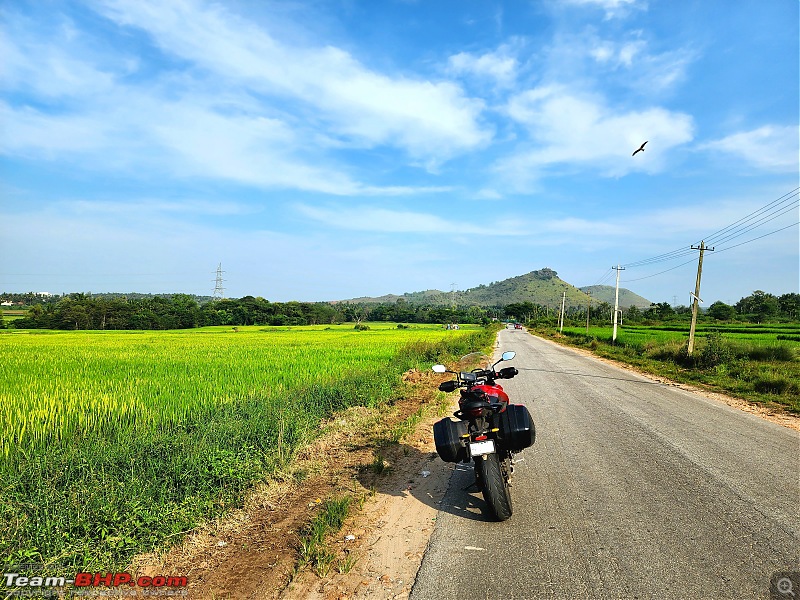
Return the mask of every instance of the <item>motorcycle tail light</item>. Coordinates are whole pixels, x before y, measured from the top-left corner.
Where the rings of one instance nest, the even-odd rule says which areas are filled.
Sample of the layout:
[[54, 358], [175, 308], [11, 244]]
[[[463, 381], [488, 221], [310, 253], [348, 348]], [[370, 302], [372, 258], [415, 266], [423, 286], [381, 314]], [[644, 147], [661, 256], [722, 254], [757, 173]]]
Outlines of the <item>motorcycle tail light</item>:
[[475, 441], [483, 441], [487, 439], [488, 439], [486, 435], [475, 436]]

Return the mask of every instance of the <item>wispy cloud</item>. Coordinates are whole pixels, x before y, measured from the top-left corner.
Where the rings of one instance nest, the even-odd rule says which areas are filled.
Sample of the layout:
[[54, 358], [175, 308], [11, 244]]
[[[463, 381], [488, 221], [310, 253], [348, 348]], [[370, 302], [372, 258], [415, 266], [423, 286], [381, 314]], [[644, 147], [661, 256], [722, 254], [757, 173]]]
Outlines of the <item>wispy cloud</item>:
[[700, 145], [700, 149], [708, 150], [736, 157], [761, 170], [780, 172], [797, 172], [800, 167], [800, 161], [798, 157], [800, 150], [800, 129], [796, 126], [766, 125], [753, 130], [735, 133], [720, 139]]
[[516, 41], [511, 44], [504, 44], [495, 50], [481, 54], [462, 52], [449, 57], [447, 65], [447, 72], [456, 76], [470, 76], [490, 81], [502, 87], [511, 86], [515, 81], [519, 64], [516, 46], [520, 44]]
[[[560, 86], [553, 86], [533, 89], [515, 96], [508, 102], [507, 114], [526, 129], [530, 141], [521, 143], [514, 155], [498, 161], [496, 167], [499, 172], [510, 175], [517, 181], [528, 185], [549, 169], [560, 167], [570, 169], [580, 165], [594, 169], [606, 176], [621, 176], [634, 171], [654, 173], [664, 169], [668, 150], [691, 141], [694, 128], [692, 116], [656, 107], [639, 110], [615, 110], [599, 98], [581, 94]], [[634, 158], [630, 155], [645, 139], [650, 142], [645, 153]]]
[[[337, 158], [341, 152], [388, 148], [405, 153], [404, 163], [435, 169], [454, 156], [489, 142], [492, 129], [480, 123], [483, 101], [468, 97], [454, 82], [417, 79], [370, 71], [345, 51], [329, 46], [299, 46], [280, 42], [267, 31], [221, 9], [189, 0], [180, 3], [110, 2], [95, 5], [121, 27], [130, 27], [149, 36], [169, 60], [153, 62], [141, 74], [135, 52], [124, 46], [108, 55], [93, 51], [100, 41], [73, 27], [68, 17], [53, 16], [50, 22], [39, 24], [16, 15], [8, 36], [2, 39], [4, 87], [14, 93], [0, 107], [2, 117], [3, 153], [47, 160], [64, 160], [82, 168], [156, 172], [175, 177], [202, 177], [268, 188], [291, 189], [338, 195], [391, 195], [419, 193], [413, 185], [390, 185], [386, 189], [359, 179], [364, 175]], [[32, 95], [33, 103], [19, 102], [20, 94]], [[173, 70], [173, 62], [179, 61], [181, 71]]]
[[377, 72], [366, 67], [347, 51], [333, 46], [300, 46], [280, 39], [280, 34], [271, 32], [263, 25], [257, 27], [218, 6], [210, 6], [187, 0], [180, 3], [110, 0], [103, 4], [105, 15], [122, 25], [146, 31], [164, 52], [189, 61], [218, 78], [273, 97], [293, 100], [313, 109], [330, 131], [359, 145], [390, 145], [402, 148], [416, 159], [436, 164], [468, 149], [483, 145], [491, 139], [493, 133], [479, 121], [484, 102], [466, 96], [458, 86], [448, 81], [432, 81]]
[[431, 213], [417, 211], [376, 208], [367, 206], [351, 207], [340, 206], [324, 208], [301, 204], [296, 206], [296, 210], [305, 217], [333, 228], [377, 233], [410, 234], [426, 236], [431, 234], [457, 236], [476, 234], [484, 236], [518, 236], [527, 234], [528, 230], [519, 220], [509, 217], [496, 217], [487, 222], [473, 223], [457, 215], [446, 217]]
[[567, 4], [585, 7], [595, 7], [603, 10], [605, 15], [605, 19], [608, 20], [627, 16], [632, 10], [637, 9], [643, 10], [647, 8], [647, 2], [644, 0], [566, 0]]

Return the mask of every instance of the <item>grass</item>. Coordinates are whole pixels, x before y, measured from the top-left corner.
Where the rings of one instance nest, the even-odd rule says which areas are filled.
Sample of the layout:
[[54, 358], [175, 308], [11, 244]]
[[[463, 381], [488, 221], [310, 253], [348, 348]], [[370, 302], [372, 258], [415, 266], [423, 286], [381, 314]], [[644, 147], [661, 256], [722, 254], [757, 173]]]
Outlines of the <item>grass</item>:
[[[693, 355], [687, 353], [688, 327], [664, 326], [627, 326], [619, 328], [616, 343], [612, 345], [612, 329], [593, 327], [588, 332], [582, 327], [565, 327], [559, 341], [588, 348], [599, 355], [629, 363], [649, 372], [682, 382], [702, 385], [714, 390], [734, 395], [743, 399], [800, 414], [800, 324], [745, 326], [738, 324], [729, 326], [718, 325], [698, 327]], [[556, 338], [552, 330], [539, 329], [538, 334]]]
[[0, 478], [0, 562], [52, 562], [88, 570], [124, 567], [133, 554], [150, 550], [241, 503], [245, 491], [289, 463], [299, 448], [317, 435], [321, 420], [349, 406], [379, 406], [392, 398], [404, 371], [486, 346], [494, 332], [477, 328], [447, 331], [429, 325], [399, 329], [393, 324], [375, 323], [366, 331], [355, 331], [349, 326], [275, 328], [239, 327], [237, 332], [225, 327], [173, 332], [0, 332]]
[[349, 495], [339, 498], [330, 499], [323, 502], [318, 513], [309, 525], [305, 527], [301, 535], [299, 544], [300, 566], [310, 565], [315, 572], [321, 577], [327, 577], [336, 562], [337, 554], [327, 542], [327, 537], [331, 534], [339, 531], [348, 515], [352, 499]]

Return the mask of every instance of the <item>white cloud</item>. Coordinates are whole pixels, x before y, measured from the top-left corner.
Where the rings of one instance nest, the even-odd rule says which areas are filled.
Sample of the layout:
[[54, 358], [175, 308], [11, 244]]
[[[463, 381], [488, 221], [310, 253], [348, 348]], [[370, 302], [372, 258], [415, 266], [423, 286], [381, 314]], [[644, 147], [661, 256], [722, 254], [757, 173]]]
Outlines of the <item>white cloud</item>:
[[646, 9], [647, 6], [646, 1], [636, 0], [566, 0], [566, 4], [589, 7], [596, 7], [602, 9], [605, 13], [605, 19], [608, 20], [615, 18], [627, 16], [633, 8]]
[[282, 42], [263, 26], [258, 27], [220, 8], [188, 0], [168, 3], [119, 0], [109, 0], [105, 5], [105, 14], [121, 24], [139, 28], [147, 32], [165, 52], [193, 62], [197, 67], [211, 72], [213, 77], [236, 82], [260, 93], [301, 103], [305, 107], [312, 107], [333, 133], [350, 138], [353, 143], [370, 146], [385, 145], [402, 147], [413, 157], [435, 165], [463, 151], [486, 144], [492, 138], [492, 131], [479, 122], [484, 102], [466, 96], [460, 88], [452, 83], [392, 76], [370, 70], [347, 52], [332, 46], [309, 47]]
[[644, 42], [639, 40], [629, 42], [617, 43], [606, 41], [600, 41], [594, 46], [589, 49], [589, 53], [597, 62], [614, 66], [632, 67], [636, 55], [641, 55], [646, 46]]
[[769, 171], [797, 173], [800, 168], [799, 146], [800, 130], [797, 126], [786, 126], [766, 125], [754, 130], [736, 133], [714, 141], [701, 145], [700, 148], [735, 156], [749, 163], [759, 169]]
[[[104, 69], [96, 63], [107, 59], [84, 45], [85, 41], [75, 34], [74, 26], [67, 20], [42, 31], [39, 26], [8, 11], [4, 21], [5, 28], [4, 35], [0, 35], [0, 55], [3, 59], [0, 63], [0, 88], [22, 90], [33, 93], [50, 101], [55, 98], [65, 100], [106, 93], [113, 87], [115, 75], [110, 65]], [[119, 69], [127, 65], [118, 65]]]
[[335, 228], [378, 233], [440, 234], [456, 236], [476, 234], [487, 236], [527, 235], [525, 225], [513, 218], [498, 217], [489, 222], [473, 224], [458, 217], [443, 217], [429, 213], [368, 207], [340, 207], [322, 208], [305, 205], [297, 205], [296, 209], [304, 216]]
[[3, 87], [18, 94], [13, 104], [0, 103], [0, 153], [66, 161], [82, 168], [156, 172], [179, 177], [208, 177], [267, 188], [294, 189], [340, 195], [401, 195], [444, 190], [446, 186], [424, 187], [393, 185], [383, 188], [358, 182], [352, 168], [336, 160], [337, 152], [350, 149], [360, 151], [385, 145], [409, 153], [412, 162], [433, 169], [456, 154], [488, 142], [492, 133], [477, 122], [484, 104], [468, 97], [453, 83], [394, 77], [369, 70], [344, 51], [330, 47], [303, 47], [281, 44], [264, 31], [219, 9], [188, 1], [165, 4], [110, 2], [102, 9], [120, 23], [145, 29], [165, 52], [184, 61], [180, 73], [152, 59], [147, 66], [149, 76], [124, 77], [140, 67], [139, 60], [121, 43], [115, 52], [99, 54], [91, 49], [100, 42], [61, 17], [38, 25], [18, 16], [6, 37], [1, 37]]
[[[693, 121], [689, 115], [673, 112], [657, 107], [635, 110], [616, 111], [606, 105], [601, 99], [579, 94], [561, 86], [550, 86], [533, 89], [515, 96], [508, 103], [507, 114], [526, 129], [530, 137], [530, 142], [522, 143], [515, 154], [498, 162], [498, 170], [516, 179], [519, 183], [528, 184], [548, 168], [559, 167], [570, 169], [590, 167], [607, 176], [620, 176], [634, 171], [657, 172], [665, 168], [668, 151], [690, 141], [693, 136]], [[632, 152], [645, 140], [649, 141], [645, 152], [632, 157]]]
[[601, 37], [590, 27], [579, 35], [567, 36], [550, 49], [551, 61], [554, 66], [554, 81], [564, 81], [563, 73], [569, 73], [573, 80], [582, 78], [587, 82], [608, 84], [610, 76], [614, 84], [626, 87], [638, 96], [657, 99], [663, 102], [665, 92], [673, 91], [686, 79], [688, 70], [698, 54], [696, 49], [689, 47], [681, 47], [662, 52], [653, 52], [644, 32], [637, 30], [627, 32], [625, 38], [618, 40]]
[[198, 216], [226, 216], [251, 214], [257, 211], [254, 207], [237, 202], [223, 201], [193, 200], [186, 197], [180, 201], [147, 198], [138, 200], [115, 201], [105, 200], [96, 201], [84, 200], [65, 201], [58, 204], [64, 209], [64, 214], [85, 215], [91, 218], [110, 217], [128, 219], [143, 216], [149, 217], [160, 214], [177, 214], [182, 218]]
[[514, 83], [519, 65], [512, 46], [508, 44], [504, 44], [495, 51], [478, 55], [466, 52], [461, 52], [448, 58], [447, 72], [456, 75], [470, 75], [492, 80], [501, 86], [507, 87]]
[[16, 154], [27, 156], [40, 156], [51, 157], [64, 152], [94, 151], [109, 145], [111, 136], [110, 123], [101, 122], [84, 115], [49, 115], [31, 108], [15, 109], [0, 100], [0, 130], [2, 137], [0, 144], [0, 153], [9, 155]]

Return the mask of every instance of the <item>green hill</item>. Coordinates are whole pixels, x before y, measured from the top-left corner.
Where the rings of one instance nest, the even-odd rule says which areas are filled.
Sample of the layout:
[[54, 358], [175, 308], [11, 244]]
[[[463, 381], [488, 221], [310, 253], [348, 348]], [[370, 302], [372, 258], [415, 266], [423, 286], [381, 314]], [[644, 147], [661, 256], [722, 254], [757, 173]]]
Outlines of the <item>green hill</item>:
[[[582, 292], [590, 292], [593, 300], [594, 301], [606, 302], [612, 305], [614, 304], [615, 286], [597, 285], [592, 286], [586, 286], [579, 288]], [[648, 309], [652, 302], [624, 288], [623, 288], [619, 288], [619, 303], [621, 307], [628, 308], [634, 305], [638, 308], [644, 310]]]
[[[565, 291], [567, 306], [585, 305], [587, 301], [586, 293], [559, 278], [556, 272], [548, 268], [543, 268], [523, 275], [461, 291], [446, 292], [438, 290], [431, 290], [395, 295], [391, 294], [378, 297], [364, 297], [340, 301], [350, 303], [380, 303], [395, 302], [399, 299], [416, 304], [448, 305], [454, 303], [459, 305], [502, 306], [513, 303], [529, 302], [552, 308], [559, 308]], [[649, 301], [627, 290], [620, 289], [620, 306], [626, 308], [632, 304], [644, 309], [650, 306]], [[592, 296], [592, 302], [604, 301], [613, 304], [614, 298], [614, 288], [607, 286], [591, 286], [587, 289], [597, 290]], [[610, 301], [607, 292], [606, 287], [610, 292]]]

